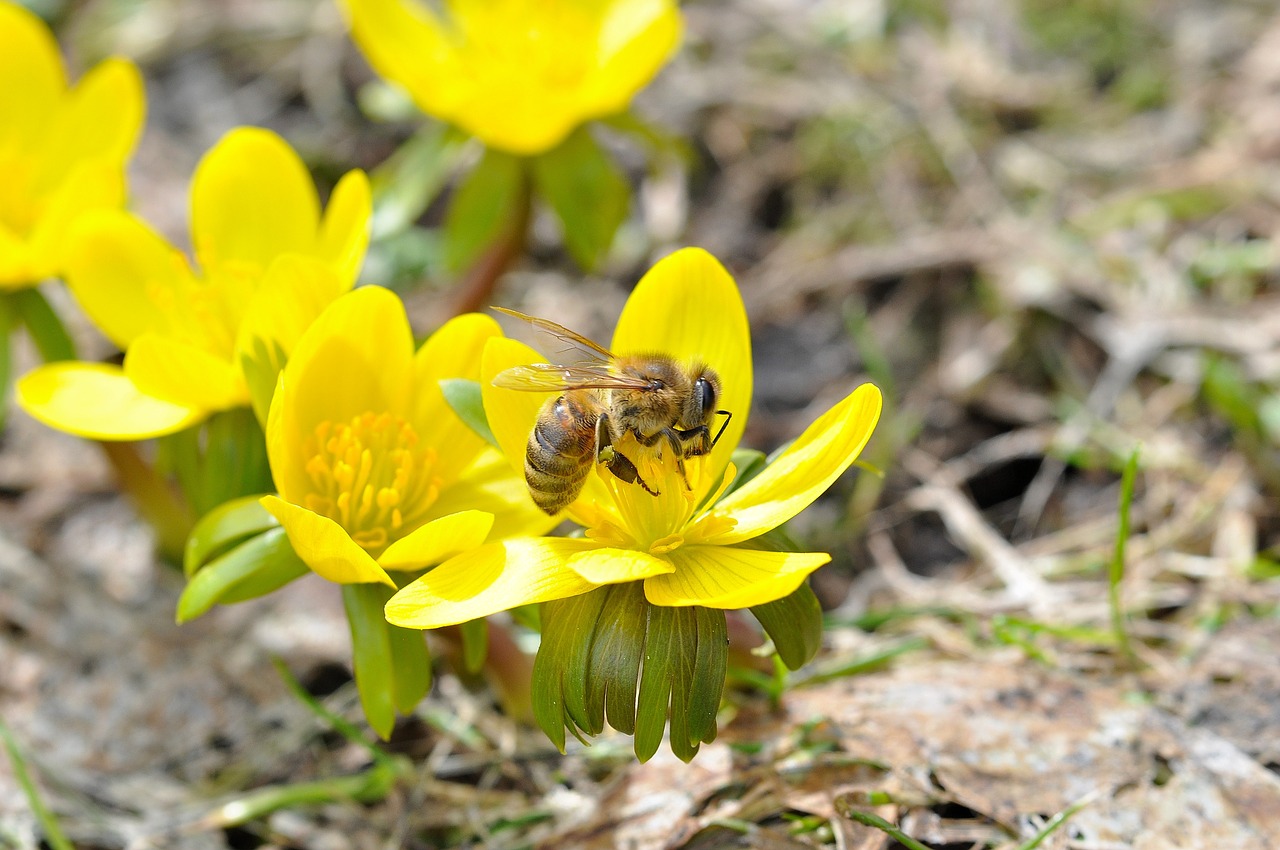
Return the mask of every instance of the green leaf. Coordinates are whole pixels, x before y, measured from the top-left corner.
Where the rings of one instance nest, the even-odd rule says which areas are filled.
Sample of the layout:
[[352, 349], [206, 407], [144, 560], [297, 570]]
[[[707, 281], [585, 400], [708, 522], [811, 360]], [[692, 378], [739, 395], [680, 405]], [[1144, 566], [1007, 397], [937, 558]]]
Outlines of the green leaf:
[[482, 670], [488, 655], [488, 624], [486, 619], [481, 618], [460, 624], [459, 631], [462, 641], [464, 670], [470, 674], [477, 674]]
[[268, 340], [261, 337], [253, 337], [252, 350], [241, 355], [240, 366], [249, 391], [252, 408], [260, 426], [265, 426], [272, 398], [277, 385], [279, 375], [287, 362], [287, 355], [278, 340]]
[[[675, 608], [651, 606], [648, 632], [645, 643], [643, 667], [638, 694], [634, 751], [640, 761], [645, 762], [655, 754], [660, 744], [671, 703], [672, 678], [678, 652], [678, 637], [675, 632]], [[678, 744], [673, 723], [672, 741], [673, 751]]]
[[262, 428], [253, 412], [246, 406], [219, 411], [203, 423], [160, 438], [157, 442], [156, 468], [177, 478], [182, 493], [196, 514], [202, 516], [225, 502], [251, 494], [270, 492], [274, 487], [269, 467]]
[[232, 604], [268, 594], [304, 575], [310, 570], [295, 553], [283, 528], [277, 526], [247, 539], [217, 558], [200, 566], [190, 579], [179, 599], [176, 615], [177, 622], [184, 623], [204, 614], [215, 604]]
[[183, 563], [185, 575], [189, 578], [208, 563], [249, 538], [260, 534], [270, 529], [280, 527], [279, 522], [260, 503], [260, 495], [251, 495], [225, 502], [207, 513], [199, 520], [187, 538]]
[[399, 713], [409, 715], [430, 689], [432, 678], [431, 660], [426, 646], [423, 631], [415, 629], [408, 629], [388, 624], [387, 633], [391, 651], [392, 674], [394, 679], [394, 703]]
[[450, 202], [445, 223], [446, 245], [446, 263], [451, 270], [458, 271], [470, 266], [488, 247], [498, 242], [501, 236], [522, 218], [520, 206], [526, 202], [526, 178], [524, 161], [507, 154], [486, 148], [485, 154], [475, 168], [462, 179]]
[[468, 137], [447, 125], [433, 123], [425, 125], [369, 174], [373, 200], [372, 239], [378, 240], [400, 233], [417, 221], [440, 193], [457, 167], [467, 146]]
[[791, 670], [798, 669], [814, 657], [821, 644], [823, 620], [821, 608], [817, 598], [807, 583], [803, 583], [791, 594], [781, 599], [750, 608], [772, 641], [780, 659]]
[[76, 359], [74, 343], [59, 317], [36, 287], [13, 291], [7, 296], [19, 321], [26, 327], [44, 362], [66, 361]]
[[598, 715], [602, 724], [606, 712], [609, 725], [623, 733], [635, 734], [636, 698], [649, 606], [644, 597], [642, 582], [631, 582], [604, 588], [606, 595], [592, 646], [589, 675], [588, 713], [595, 719]]
[[579, 729], [590, 726], [586, 704], [587, 663], [591, 640], [606, 596], [604, 587], [581, 595], [544, 603], [541, 617], [543, 629], [541, 642], [534, 663], [531, 688], [534, 717], [539, 726], [560, 751], [564, 752], [566, 727], [581, 739]]
[[383, 608], [392, 590], [380, 584], [343, 584], [343, 599], [352, 638], [354, 675], [362, 707], [372, 729], [384, 740], [388, 739], [393, 728], [396, 713], [393, 656], [388, 630], [393, 627], [384, 619]]
[[659, 126], [644, 120], [629, 110], [602, 119], [601, 123], [619, 132], [632, 136], [648, 146], [654, 153], [680, 160], [686, 163], [693, 163], [695, 155], [691, 146], [683, 137], [669, 132]]
[[585, 127], [580, 127], [559, 146], [533, 160], [533, 178], [537, 193], [548, 202], [562, 223], [565, 245], [577, 263], [587, 270], [595, 268], [608, 252], [618, 228], [626, 218], [630, 200], [630, 188], [624, 175], [601, 148]]
[[494, 448], [501, 450], [487, 420], [487, 415], [482, 403], [482, 390], [478, 381], [460, 378], [450, 378], [438, 382], [447, 403], [465, 424]]
[[543, 638], [534, 666], [533, 689], [534, 713], [545, 732], [562, 751], [566, 726], [581, 738], [601, 733], [606, 720], [613, 728], [634, 736], [635, 754], [643, 762], [657, 751], [669, 721], [672, 752], [687, 762], [696, 754], [701, 743], [716, 738], [716, 720], [727, 672], [727, 629], [724, 611], [694, 607], [654, 607], [645, 599], [642, 581], [602, 587], [574, 598], [547, 603], [542, 607]]
[[697, 652], [688, 704], [690, 743], [695, 744], [700, 741], [709, 743], [714, 740], [718, 732], [716, 722], [726, 678], [728, 661], [728, 640], [726, 615], [724, 610], [696, 607], [691, 609], [695, 617]]

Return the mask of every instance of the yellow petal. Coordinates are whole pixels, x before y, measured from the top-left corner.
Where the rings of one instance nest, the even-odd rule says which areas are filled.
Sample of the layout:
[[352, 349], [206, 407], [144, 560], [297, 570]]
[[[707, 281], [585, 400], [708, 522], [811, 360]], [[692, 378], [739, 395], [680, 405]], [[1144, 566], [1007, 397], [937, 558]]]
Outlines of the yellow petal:
[[472, 464], [486, 447], [485, 441], [473, 432], [452, 410], [446, 401], [439, 385], [440, 380], [456, 378], [480, 381], [481, 361], [486, 342], [492, 337], [501, 336], [501, 330], [493, 319], [485, 315], [472, 313], [457, 317], [447, 322], [425, 341], [414, 357], [415, 388], [416, 394], [412, 421], [420, 437], [425, 443], [441, 450], [435, 471], [446, 484], [455, 480], [461, 469]]
[[762, 551], [715, 546], [690, 545], [674, 550], [667, 555], [675, 564], [675, 572], [645, 580], [645, 596], [654, 605], [675, 606], [699, 605], [711, 608], [728, 609], [746, 608], [783, 598], [797, 588], [806, 576], [831, 559], [826, 553], [798, 553]]
[[121, 170], [134, 147], [142, 126], [145, 109], [145, 95], [141, 76], [135, 65], [127, 60], [115, 58], [105, 60], [89, 71], [72, 90], [52, 129], [49, 147], [44, 151], [45, 181], [54, 182], [65, 179], [70, 166], [81, 161], [94, 160]]
[[4, 98], [4, 107], [0, 111], [0, 149], [38, 150], [45, 138], [66, 89], [66, 80], [56, 41], [46, 25], [37, 16], [15, 3], [0, 3], [0, 89]]
[[120, 367], [107, 364], [72, 362], [58, 362], [39, 367], [19, 380], [15, 386], [16, 398], [20, 407], [36, 419], [53, 428], [91, 439], [114, 441], [147, 439], [183, 430], [204, 418], [206, 411], [173, 403], [144, 394], [126, 377]]
[[595, 587], [566, 565], [568, 557], [593, 546], [589, 541], [558, 538], [514, 538], [483, 546], [452, 558], [400, 590], [387, 604], [385, 611], [389, 623], [409, 628], [433, 628], [465, 622], [521, 605], [569, 597], [587, 592]]
[[298, 155], [277, 134], [261, 128], [241, 127], [229, 131], [202, 159], [194, 172], [191, 188], [191, 227], [196, 258], [207, 273], [222, 268], [244, 275], [262, 274], [277, 255], [292, 252], [312, 254], [316, 246], [319, 217], [319, 202], [312, 179]]
[[410, 327], [399, 297], [381, 287], [365, 287], [344, 295], [330, 304], [301, 337], [281, 376], [281, 383], [272, 400], [268, 424], [278, 432], [268, 440], [269, 458], [280, 494], [287, 500], [307, 492], [303, 443], [319, 424], [326, 421], [343, 422], [367, 412], [409, 416], [413, 341]]
[[480, 383], [484, 407], [490, 428], [508, 461], [523, 479], [525, 451], [531, 433], [543, 405], [554, 396], [549, 393], [525, 392], [494, 387], [491, 382], [497, 374], [515, 366], [546, 362], [537, 352], [520, 342], [502, 337], [495, 337], [487, 341], [483, 351]]
[[386, 570], [418, 570], [479, 546], [483, 543], [493, 523], [493, 515], [477, 510], [467, 510], [440, 517], [421, 526], [408, 535], [392, 543], [377, 560], [378, 564]]
[[424, 112], [447, 120], [459, 104], [469, 99], [469, 80], [458, 74], [453, 49], [435, 17], [425, 3], [400, 0], [340, 0], [340, 6], [345, 14], [354, 40], [377, 73], [404, 88]]
[[318, 260], [300, 255], [290, 254], [279, 257], [272, 262], [251, 300], [238, 329], [237, 342], [237, 363], [243, 356], [252, 356], [260, 345], [269, 350], [277, 348], [286, 355], [292, 352], [304, 333], [329, 304], [351, 289], [351, 282], [343, 279], [330, 267]]
[[0, 291], [9, 291], [33, 286], [40, 282], [42, 278], [34, 273], [30, 247], [27, 242], [2, 222], [0, 222]]
[[124, 361], [125, 374], [141, 392], [177, 404], [212, 412], [247, 404], [248, 397], [238, 371], [231, 363], [205, 350], [171, 337], [154, 334], [144, 334], [131, 342]]
[[[698, 361], [716, 370], [722, 383], [717, 408], [729, 411], [733, 415], [715, 448], [704, 481], [704, 489], [717, 483], [743, 433], [751, 403], [753, 375], [749, 327], [745, 310], [735, 282], [721, 264], [707, 252], [698, 248], [681, 249], [658, 262], [639, 282], [625, 305], [612, 340], [615, 355], [653, 351], [666, 353], [689, 365]], [[713, 436], [723, 420], [717, 416], [712, 422]]]
[[598, 49], [599, 69], [589, 77], [583, 96], [589, 103], [593, 117], [622, 111], [640, 90], [653, 79], [680, 42], [682, 23], [677, 4], [668, 0], [616, 0], [609, 4], [600, 31]]
[[[513, 536], [535, 536], [547, 533], [559, 523], [559, 519], [550, 517], [537, 508], [527, 494], [523, 476], [515, 472], [502, 454], [487, 445], [469, 466], [459, 471], [453, 481], [443, 487], [436, 502], [432, 507], [432, 514], [445, 515], [459, 510], [474, 509], [484, 511], [495, 517], [489, 538], [494, 540]], [[446, 460], [442, 454], [440, 461]]]
[[754, 538], [786, 522], [814, 501], [852, 464], [871, 436], [881, 411], [882, 397], [878, 387], [865, 383], [820, 417], [781, 455], [762, 472], [719, 503], [711, 513], [711, 517], [727, 516], [737, 523], [727, 531], [709, 536], [706, 541], [726, 545]]
[[380, 583], [395, 587], [395, 583], [367, 552], [357, 545], [338, 524], [327, 518], [273, 496], [262, 497], [261, 503], [284, 527], [295, 552], [312, 570], [325, 579], [339, 584]]
[[123, 350], [143, 332], [168, 330], [170, 323], [165, 313], [181, 299], [180, 293], [192, 283], [192, 276], [184, 257], [138, 218], [122, 211], [104, 210], [85, 215], [72, 233], [66, 256], [68, 284], [82, 308], [97, 327]]
[[122, 207], [125, 199], [125, 177], [122, 165], [101, 160], [90, 160], [72, 166], [64, 174], [65, 180], [45, 199], [46, 207], [29, 236], [33, 263], [37, 277], [42, 278], [63, 273], [68, 262], [65, 253], [68, 235], [87, 212]]
[[590, 583], [597, 585], [620, 583], [644, 579], [674, 572], [675, 568], [671, 562], [644, 552], [629, 549], [609, 548], [599, 548], [578, 553], [570, 557], [568, 561], [570, 567]]
[[277, 493], [281, 494], [286, 498], [303, 498], [311, 489], [310, 477], [306, 470], [307, 456], [301, 451], [300, 436], [288, 433], [285, 427], [284, 390], [284, 374], [282, 370], [279, 375], [269, 404], [267, 420], [264, 427], [264, 433], [269, 465]]
[[344, 175], [332, 192], [320, 226], [318, 256], [333, 269], [349, 288], [357, 280], [369, 242], [372, 211], [371, 191], [368, 178], [363, 171], [354, 170]]

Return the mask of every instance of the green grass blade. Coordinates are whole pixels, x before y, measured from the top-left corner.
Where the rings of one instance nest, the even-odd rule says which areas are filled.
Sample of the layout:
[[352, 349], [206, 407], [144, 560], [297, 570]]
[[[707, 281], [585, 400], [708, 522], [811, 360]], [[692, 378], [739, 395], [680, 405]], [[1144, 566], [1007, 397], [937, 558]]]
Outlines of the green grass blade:
[[1051, 818], [1035, 837], [1018, 846], [1017, 850], [1035, 850], [1041, 843], [1079, 811], [1092, 803], [1101, 793], [1095, 790], [1086, 795]]
[[1131, 523], [1131, 510], [1134, 494], [1136, 476], [1139, 464], [1140, 448], [1135, 448], [1128, 459], [1122, 475], [1117, 538], [1108, 576], [1108, 593], [1112, 627], [1116, 642], [1125, 658], [1132, 662], [1135, 657], [1129, 637], [1120, 597], [1121, 585], [1125, 571], [1125, 558]]
[[931, 849], [913, 838], [894, 825], [872, 813], [858, 809], [837, 798], [836, 807], [839, 814], [852, 820], [883, 831], [908, 850], [929, 850]]
[[7, 725], [0, 718], [0, 735], [12, 766], [14, 775], [22, 789], [44, 834], [45, 841], [52, 850], [74, 850], [73, 846], [62, 831], [55, 817], [45, 804], [27, 769], [25, 760]]

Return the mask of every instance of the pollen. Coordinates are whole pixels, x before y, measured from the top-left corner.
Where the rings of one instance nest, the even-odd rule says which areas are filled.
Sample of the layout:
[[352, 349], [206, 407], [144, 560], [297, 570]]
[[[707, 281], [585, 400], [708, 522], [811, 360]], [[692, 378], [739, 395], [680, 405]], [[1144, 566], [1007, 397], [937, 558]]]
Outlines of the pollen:
[[313, 490], [305, 498], [305, 507], [338, 523], [358, 545], [376, 555], [388, 545], [421, 525], [439, 493], [439, 478], [433, 474], [437, 455], [431, 447], [420, 447], [417, 432], [403, 418], [387, 413], [366, 412], [346, 422], [325, 421], [317, 425], [306, 444], [307, 462], [305, 468]]

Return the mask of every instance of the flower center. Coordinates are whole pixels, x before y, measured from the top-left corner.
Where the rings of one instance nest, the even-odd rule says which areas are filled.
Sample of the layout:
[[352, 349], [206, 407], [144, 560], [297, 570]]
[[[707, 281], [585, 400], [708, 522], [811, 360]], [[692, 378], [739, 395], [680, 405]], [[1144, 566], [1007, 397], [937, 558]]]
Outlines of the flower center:
[[588, 528], [587, 536], [605, 545], [636, 549], [660, 556], [685, 544], [688, 530], [700, 513], [699, 508], [712, 485], [709, 480], [708, 457], [702, 456], [683, 458], [683, 475], [678, 460], [668, 446], [660, 453], [641, 447], [628, 437], [618, 447], [635, 465], [640, 478], [656, 496], [639, 483], [625, 483], [601, 466], [598, 471], [611, 493], [617, 513], [600, 511]]
[[439, 477], [432, 475], [438, 454], [430, 447], [418, 447], [419, 438], [410, 424], [393, 414], [365, 412], [346, 422], [325, 421], [317, 425], [305, 448], [310, 457], [305, 466], [314, 490], [305, 497], [305, 507], [340, 524], [362, 548], [375, 554], [420, 525], [439, 492]]

